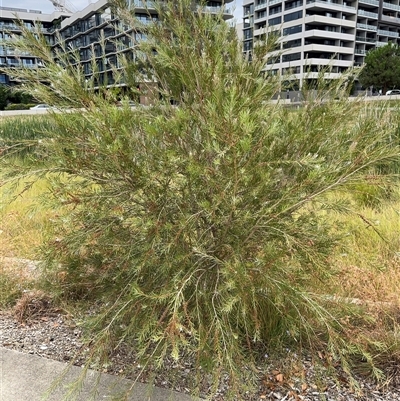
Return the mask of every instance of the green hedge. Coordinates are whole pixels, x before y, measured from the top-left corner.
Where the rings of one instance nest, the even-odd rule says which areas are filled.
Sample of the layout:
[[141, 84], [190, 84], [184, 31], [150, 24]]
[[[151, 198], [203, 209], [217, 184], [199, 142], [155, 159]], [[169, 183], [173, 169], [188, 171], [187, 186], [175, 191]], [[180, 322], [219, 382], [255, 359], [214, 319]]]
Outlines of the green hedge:
[[34, 104], [24, 104], [20, 103], [18, 104], [10, 104], [5, 107], [5, 110], [9, 111], [12, 110], [28, 110], [32, 107], [36, 105]]

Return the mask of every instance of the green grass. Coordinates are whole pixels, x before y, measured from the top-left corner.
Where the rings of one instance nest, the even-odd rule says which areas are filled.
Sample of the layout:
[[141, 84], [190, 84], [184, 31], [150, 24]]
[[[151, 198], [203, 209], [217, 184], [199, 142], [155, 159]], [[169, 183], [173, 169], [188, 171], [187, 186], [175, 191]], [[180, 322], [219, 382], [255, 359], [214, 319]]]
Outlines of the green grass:
[[19, 156], [17, 157], [24, 156], [35, 150], [37, 144], [43, 137], [47, 136], [47, 131], [51, 130], [52, 124], [50, 117], [45, 115], [39, 115], [35, 116], [21, 116], [4, 118], [0, 120], [0, 150], [2, 154], [13, 154]]

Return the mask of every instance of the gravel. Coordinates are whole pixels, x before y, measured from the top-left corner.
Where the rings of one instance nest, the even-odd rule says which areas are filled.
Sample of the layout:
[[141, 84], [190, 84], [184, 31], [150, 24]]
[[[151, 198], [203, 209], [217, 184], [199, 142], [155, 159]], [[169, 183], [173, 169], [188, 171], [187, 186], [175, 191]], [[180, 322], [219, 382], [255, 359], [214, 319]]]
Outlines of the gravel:
[[[339, 377], [338, 383], [331, 380], [322, 384], [321, 377], [312, 362], [306, 358], [297, 365], [297, 371], [292, 369], [293, 376], [286, 378], [281, 372], [266, 362], [264, 367], [260, 367], [260, 382], [258, 394], [247, 393], [242, 396], [244, 400], [287, 401], [400, 401], [400, 385], [380, 388], [372, 382], [365, 379], [359, 379], [360, 392], [354, 391], [344, 377]], [[39, 314], [33, 318], [25, 321], [18, 319], [14, 311], [0, 311], [0, 346], [35, 355], [81, 366], [86, 362], [89, 350], [85, 347], [82, 337], [82, 331], [72, 318], [53, 311]], [[186, 393], [190, 392], [191, 379], [195, 376], [195, 371], [190, 361], [183, 361], [179, 363], [167, 360], [164, 370], [154, 376], [151, 371], [143, 370], [140, 381], [154, 380], [154, 384]], [[138, 363], [134, 354], [126, 347], [121, 347], [110, 359], [106, 365], [92, 367], [107, 373], [129, 377], [134, 377], [144, 369]], [[229, 385], [227, 379], [222, 377], [220, 386], [213, 397], [213, 401], [224, 401]], [[207, 393], [207, 385], [202, 390], [203, 395]]]
[[[52, 307], [51, 302], [42, 292], [25, 293], [13, 310], [0, 311], [0, 346], [66, 363], [82, 366], [87, 362], [90, 352], [84, 342], [82, 330], [74, 318]], [[258, 368], [260, 378], [257, 394], [249, 393], [241, 394], [241, 399], [245, 401], [400, 401], [400, 366], [393, 367], [399, 372], [390, 385], [381, 388], [367, 378], [357, 378], [360, 389], [356, 392], [343, 374], [337, 374], [337, 380], [327, 379], [320, 365], [314, 365], [311, 359], [306, 357], [300, 358], [288, 350], [284, 360], [289, 362], [287, 367], [291, 374], [286, 377], [286, 372], [281, 372], [274, 362], [267, 355]], [[140, 376], [140, 382], [152, 381], [155, 385], [189, 394], [193, 386], [193, 380], [198, 374], [191, 360], [183, 359], [179, 361], [167, 360], [161, 369], [155, 374], [151, 367], [145, 368], [140, 365], [135, 354], [129, 346], [121, 344], [106, 363], [91, 364], [91, 368], [107, 373], [135, 379]], [[37, 262], [23, 259], [1, 258], [10, 265], [16, 266], [30, 277], [37, 277]], [[225, 401], [229, 387], [228, 377], [221, 377], [220, 384], [217, 390], [213, 392], [212, 401]], [[208, 377], [204, 375], [200, 396], [211, 394]], [[234, 401], [240, 398], [233, 396]]]

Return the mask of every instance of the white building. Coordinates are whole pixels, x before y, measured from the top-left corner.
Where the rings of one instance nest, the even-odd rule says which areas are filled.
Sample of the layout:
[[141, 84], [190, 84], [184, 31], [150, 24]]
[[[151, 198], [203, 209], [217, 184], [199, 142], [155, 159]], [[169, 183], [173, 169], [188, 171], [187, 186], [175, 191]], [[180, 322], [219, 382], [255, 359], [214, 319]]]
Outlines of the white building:
[[331, 66], [331, 71], [325, 78], [336, 78], [349, 67], [362, 65], [366, 54], [370, 49], [387, 44], [388, 42], [399, 43], [400, 23], [400, 0], [244, 0], [243, 41], [244, 51], [252, 51], [257, 42], [262, 39], [265, 33], [272, 30], [278, 30], [282, 36], [280, 40], [281, 52], [275, 59], [269, 58], [266, 68], [274, 73], [283, 75], [289, 72], [297, 79], [301, 88], [305, 79], [316, 79], [321, 68]]

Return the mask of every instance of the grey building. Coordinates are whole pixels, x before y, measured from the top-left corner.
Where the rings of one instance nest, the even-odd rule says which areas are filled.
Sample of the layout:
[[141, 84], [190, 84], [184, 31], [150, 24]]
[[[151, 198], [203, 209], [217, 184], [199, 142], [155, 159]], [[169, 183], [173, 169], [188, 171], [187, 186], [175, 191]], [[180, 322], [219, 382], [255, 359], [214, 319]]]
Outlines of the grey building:
[[18, 84], [18, 81], [13, 77], [12, 70], [21, 66], [31, 68], [35, 68], [40, 65], [40, 61], [29, 53], [23, 53], [14, 48], [10, 42], [11, 36], [20, 34], [20, 28], [14, 23], [16, 14], [29, 29], [33, 29], [35, 24], [39, 22], [43, 33], [46, 37], [49, 43], [54, 43], [54, 33], [56, 28], [61, 25], [62, 21], [71, 14], [56, 11], [50, 14], [43, 14], [40, 10], [5, 7], [0, 7], [0, 64], [7, 72], [0, 73], [0, 84], [4, 84], [12, 86]]
[[[113, 12], [107, 0], [99, 0], [61, 22], [60, 33], [67, 47], [79, 49], [79, 61], [82, 65], [87, 79], [91, 78], [94, 73], [93, 69], [95, 66], [98, 85], [125, 85], [124, 81], [116, 82], [114, 71], [122, 68], [118, 56], [124, 52], [128, 57], [135, 58], [135, 46], [139, 41], [146, 40], [146, 34], [123, 24]], [[133, 0], [127, 0], [135, 9], [136, 16], [144, 25], [158, 19], [151, 1]], [[231, 12], [224, 4], [234, 0], [213, 0], [207, 2], [204, 11], [214, 13], [223, 10], [225, 19], [233, 18]], [[97, 62], [94, 66], [93, 59]]]
[[[69, 13], [57, 11], [51, 14], [44, 14], [40, 11], [15, 8], [0, 7], [1, 11], [0, 24], [0, 39], [8, 39], [10, 34], [18, 34], [19, 30], [14, 22], [16, 13], [27, 27], [33, 27], [35, 23], [40, 22], [42, 31], [51, 45], [55, 47], [59, 46], [58, 38], [60, 35], [65, 44], [65, 49], [74, 49], [79, 52], [79, 60], [74, 61], [82, 66], [87, 79], [92, 78], [94, 73], [93, 68], [95, 68], [98, 85], [126, 85], [123, 81], [116, 82], [114, 72], [123, 67], [119, 63], [119, 55], [124, 53], [133, 60], [135, 56], [135, 47], [138, 42], [146, 39], [145, 34], [124, 24], [113, 13], [108, 0], [98, 0], [77, 13]], [[9, 73], [0, 75], [0, 83], [13, 85], [12, 68], [16, 68], [21, 65], [33, 68], [40, 66], [40, 61], [28, 53], [24, 54], [19, 53], [10, 46], [0, 46], [0, 63], [10, 68]], [[142, 23], [147, 24], [158, 18], [151, 1], [133, 0], [127, 0], [135, 9], [136, 16]], [[209, 0], [204, 7], [205, 12], [215, 13], [223, 11], [224, 19], [228, 20], [233, 17], [231, 11], [225, 4], [234, 0]]]

